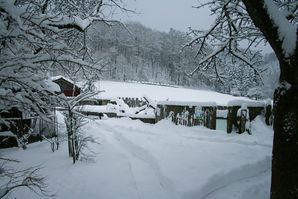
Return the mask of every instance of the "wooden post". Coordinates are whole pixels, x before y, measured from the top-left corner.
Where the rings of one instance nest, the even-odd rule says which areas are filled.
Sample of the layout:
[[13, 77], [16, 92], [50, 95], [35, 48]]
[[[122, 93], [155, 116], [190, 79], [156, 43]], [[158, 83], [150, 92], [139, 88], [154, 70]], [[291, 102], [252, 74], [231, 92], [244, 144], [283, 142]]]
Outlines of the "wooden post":
[[265, 116], [265, 121], [267, 125], [272, 125], [272, 106], [271, 105], [267, 105], [266, 107]]
[[205, 111], [204, 116], [204, 125], [205, 127], [210, 128], [210, 110], [208, 107]]
[[246, 125], [247, 115], [248, 114], [246, 110], [241, 110], [240, 115], [241, 116], [237, 116], [237, 120], [240, 120], [238, 121], [239, 123], [239, 129], [238, 129], [240, 134], [245, 132], [246, 128], [245, 129]]
[[234, 118], [233, 113], [233, 107], [228, 107], [227, 123], [227, 133], [231, 133], [233, 128], [233, 122]]
[[215, 130], [216, 128], [216, 107], [211, 107], [210, 116], [210, 121], [211, 119], [210, 124], [210, 129], [211, 129]]

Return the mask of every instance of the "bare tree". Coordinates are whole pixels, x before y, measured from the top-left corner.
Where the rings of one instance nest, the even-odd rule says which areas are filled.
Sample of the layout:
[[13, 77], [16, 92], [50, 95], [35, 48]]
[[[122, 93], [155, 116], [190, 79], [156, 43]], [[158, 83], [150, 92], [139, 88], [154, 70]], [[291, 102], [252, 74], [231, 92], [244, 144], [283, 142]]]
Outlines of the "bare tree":
[[11, 163], [20, 163], [17, 160], [0, 157], [1, 162], [0, 163], [0, 178], [7, 183], [0, 185], [0, 198], [3, 198], [7, 196], [13, 191], [19, 188], [24, 187], [28, 188], [29, 189], [35, 193], [40, 196], [46, 196], [51, 197], [55, 195], [49, 193], [45, 177], [44, 177], [37, 173], [40, 171], [40, 167], [32, 167], [24, 169], [18, 170], [17, 170], [10, 166]]
[[82, 130], [81, 132], [81, 128], [85, 125], [85, 121], [83, 120], [87, 117], [86, 116], [81, 114], [78, 106], [80, 102], [89, 98], [99, 93], [97, 92], [89, 92], [80, 95], [71, 99], [64, 99], [65, 117], [65, 121], [67, 130], [68, 142], [69, 156], [72, 157], [74, 164], [80, 157], [81, 154], [82, 158], [83, 159], [87, 159], [91, 158], [92, 155], [87, 154], [85, 150], [88, 150], [88, 143], [97, 143], [95, 139], [93, 137], [89, 136], [84, 136]]
[[[298, 172], [296, 171], [298, 167], [298, 135], [297, 131], [298, 127], [298, 45], [298, 2], [294, 0], [222, 0], [208, 0], [207, 2], [197, 7], [209, 6], [212, 12], [216, 17], [215, 21], [209, 30], [205, 31], [199, 31], [193, 30], [192, 33], [196, 37], [190, 44], [199, 44], [198, 53], [203, 57], [198, 68], [195, 69], [194, 72], [203, 66], [211, 64], [220, 53], [228, 53], [254, 69], [256, 61], [253, 55], [248, 57], [248, 52], [251, 52], [252, 47], [263, 42], [268, 42], [274, 51], [279, 61], [281, 74], [279, 80], [280, 84], [276, 89], [274, 96], [274, 135], [272, 167], [271, 199], [298, 198]], [[242, 49], [238, 43], [244, 40], [248, 43], [247, 49]], [[206, 48], [207, 44], [211, 44], [217, 47], [215, 51], [209, 51]]]

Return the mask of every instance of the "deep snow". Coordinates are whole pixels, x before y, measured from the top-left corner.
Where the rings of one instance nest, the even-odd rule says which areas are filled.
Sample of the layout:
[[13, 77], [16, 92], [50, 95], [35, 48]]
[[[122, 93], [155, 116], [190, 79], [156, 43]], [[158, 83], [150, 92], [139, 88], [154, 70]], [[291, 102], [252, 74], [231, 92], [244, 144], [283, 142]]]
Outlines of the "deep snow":
[[104, 81], [94, 82], [97, 90], [105, 91], [100, 93], [98, 97], [105, 99], [115, 98], [120, 97], [128, 97], [137, 98], [141, 99], [144, 95], [155, 101], [160, 101], [163, 105], [166, 101], [169, 105], [169, 103], [191, 103], [188, 105], [194, 104], [194, 105], [202, 103], [212, 104], [216, 104], [220, 106], [233, 105], [233, 104], [240, 105], [245, 102], [250, 106], [256, 105], [263, 106], [264, 102], [252, 100], [246, 97], [239, 97], [208, 90], [189, 89], [181, 87], [174, 87], [153, 85], [133, 82], [126, 82]]
[[[55, 198], [87, 199], [92, 198], [115, 199], [172, 199], [176, 198], [191, 199], [214, 199], [227, 198], [232, 199], [269, 198], [272, 140], [273, 134], [272, 130], [263, 124], [262, 119], [258, 117], [252, 124], [252, 135], [244, 134], [240, 135], [233, 133], [228, 135], [223, 131], [210, 130], [203, 127], [191, 127], [177, 126], [165, 119], [154, 125], [144, 123], [126, 118], [101, 120], [89, 120], [87, 126], [84, 127], [86, 133], [97, 137], [100, 144], [92, 145], [92, 149], [97, 153], [94, 162], [79, 162], [74, 165], [68, 155], [66, 142], [62, 143], [60, 149], [55, 152], [51, 152], [49, 143], [43, 142], [29, 145], [27, 150], [17, 149], [10, 149], [0, 150], [1, 156], [17, 159], [22, 163], [12, 163], [16, 167], [26, 167], [34, 165], [42, 165], [41, 173], [46, 176], [50, 192], [56, 194]], [[12, 193], [10, 198], [42, 198], [23, 188]], [[0, 178], [0, 184], [5, 182]], [[60, 133], [64, 131], [61, 126]]]

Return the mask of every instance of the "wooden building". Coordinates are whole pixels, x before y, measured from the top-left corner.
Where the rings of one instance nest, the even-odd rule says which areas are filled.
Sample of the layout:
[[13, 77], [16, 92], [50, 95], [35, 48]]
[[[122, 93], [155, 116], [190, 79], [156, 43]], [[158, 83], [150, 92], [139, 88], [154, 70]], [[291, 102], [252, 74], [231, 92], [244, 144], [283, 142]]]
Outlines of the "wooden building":
[[8, 111], [2, 112], [0, 114], [1, 119], [5, 121], [8, 124], [1, 124], [0, 127], [0, 131], [10, 131], [14, 133], [15, 135], [20, 136], [27, 133], [31, 127], [31, 117], [28, 117], [24, 115], [24, 113], [16, 108], [13, 108]]
[[[48, 121], [43, 120], [41, 117], [35, 115], [26, 114], [16, 108], [12, 108], [12, 109], [6, 112], [1, 112], [0, 115], [1, 119], [7, 124], [0, 124], [0, 148], [15, 147], [19, 146], [18, 139], [25, 135], [29, 137], [25, 140], [30, 143], [41, 140], [43, 136], [48, 137], [52, 137], [56, 135], [57, 131], [57, 126], [55, 110], [52, 115], [47, 116], [52, 119]], [[14, 136], [10, 136], [11, 133]]]
[[230, 101], [227, 107], [228, 112], [227, 119], [227, 133], [230, 133], [234, 130], [232, 129], [236, 129], [236, 131], [242, 133], [239, 129], [240, 129], [239, 123], [239, 119], [240, 119], [237, 115], [238, 110], [240, 109], [243, 104], [246, 104], [249, 114], [249, 122], [250, 122], [256, 118], [257, 116], [262, 114], [265, 115], [266, 107], [266, 103], [263, 101], [244, 101], [240, 100], [242, 101]]
[[[236, 114], [243, 104], [247, 104], [249, 122], [255, 119], [259, 115], [263, 114], [266, 118], [271, 116], [271, 111], [270, 106], [266, 108], [266, 104], [264, 101], [242, 100], [235, 100], [230, 102], [225, 106], [219, 106], [214, 102], [183, 102], [165, 101], [161, 101], [157, 102], [157, 107], [155, 111], [156, 115], [156, 122], [166, 118], [171, 119], [175, 124], [180, 125], [192, 126], [201, 125], [206, 127], [212, 129], [222, 130], [230, 134], [233, 131], [237, 132], [242, 133], [239, 123], [239, 118]], [[270, 110], [267, 114], [266, 110]]]
[[61, 92], [62, 94], [63, 92], [65, 96], [70, 97], [78, 96], [81, 92], [81, 88], [76, 85], [74, 85], [71, 81], [66, 79], [62, 77], [60, 77], [58, 78], [53, 80], [53, 82], [59, 85]]
[[157, 122], [161, 120], [166, 118], [171, 119], [174, 123], [178, 125], [193, 126], [201, 125], [211, 129], [216, 129], [216, 102], [192, 102], [170, 101], [157, 101], [157, 107], [155, 111], [156, 115], [156, 120]]

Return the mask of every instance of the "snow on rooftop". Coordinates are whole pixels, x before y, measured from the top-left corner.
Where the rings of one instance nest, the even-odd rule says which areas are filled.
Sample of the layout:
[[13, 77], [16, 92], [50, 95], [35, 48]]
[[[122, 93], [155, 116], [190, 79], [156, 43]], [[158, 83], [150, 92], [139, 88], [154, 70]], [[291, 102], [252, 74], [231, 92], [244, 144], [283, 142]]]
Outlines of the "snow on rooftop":
[[60, 86], [52, 81], [48, 79], [45, 79], [43, 82], [45, 89], [53, 92], [61, 92]]
[[262, 107], [266, 106], [266, 102], [265, 101], [261, 101], [249, 100], [250, 101], [239, 99], [235, 99], [237, 100], [232, 100], [228, 102], [228, 105], [231, 106], [240, 106], [244, 104], [245, 104], [249, 107], [260, 107], [264, 106]]
[[63, 76], [59, 75], [57, 76], [52, 76], [51, 79], [53, 81], [57, 80], [61, 78], [62, 78], [68, 81], [72, 82], [73, 81]]
[[73, 84], [78, 85], [78, 82], [74, 82], [74, 81], [64, 76], [59, 76], [61, 75], [57, 76], [54, 76], [50, 78], [52, 79], [50, 80], [55, 81], [61, 78]]
[[159, 102], [168, 104], [172, 103], [187, 104], [187, 105], [198, 104], [198, 105], [207, 103], [220, 106], [224, 106], [231, 105], [231, 102], [235, 104], [244, 102], [248, 104], [257, 105], [262, 105], [265, 103], [252, 100], [246, 97], [238, 97], [209, 90], [201, 90], [178, 87], [177, 88], [173, 87], [162, 86], [145, 84], [139, 83], [117, 82], [113, 81], [99, 81], [94, 83], [98, 90], [106, 90], [98, 95], [99, 98], [111, 98], [124, 97], [137, 98], [141, 99], [145, 95], [151, 99]]
[[195, 102], [189, 101], [157, 101], [157, 104], [164, 105], [173, 105], [188, 106], [214, 106], [218, 105], [216, 103], [211, 101], [212, 102], [197, 102], [193, 101]]
[[93, 112], [108, 113], [113, 112], [112, 110], [108, 110], [106, 105], [81, 105], [83, 106], [78, 106], [78, 110], [83, 111]]

